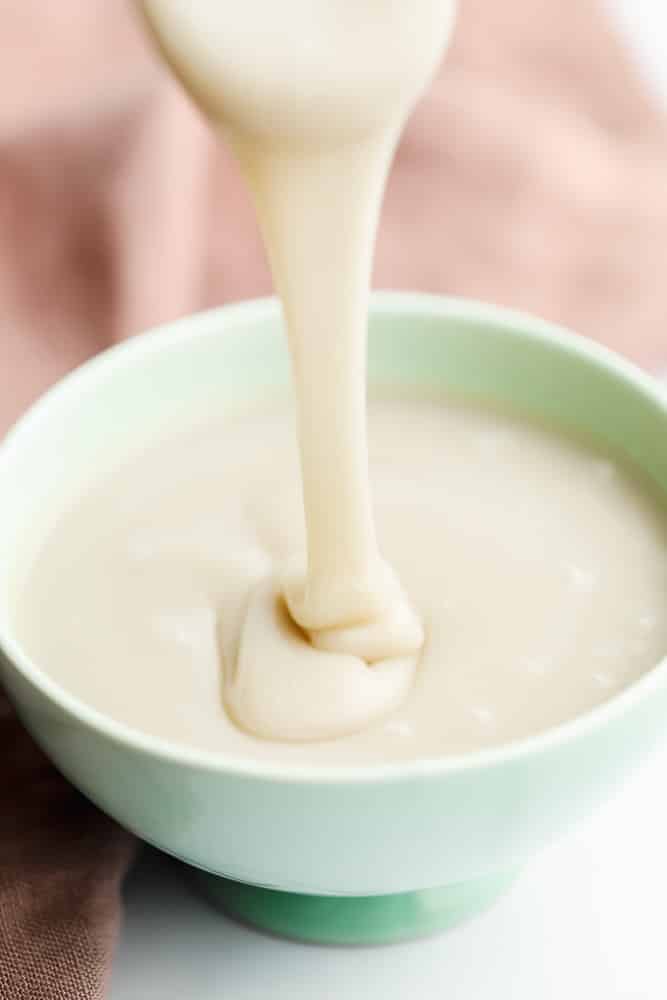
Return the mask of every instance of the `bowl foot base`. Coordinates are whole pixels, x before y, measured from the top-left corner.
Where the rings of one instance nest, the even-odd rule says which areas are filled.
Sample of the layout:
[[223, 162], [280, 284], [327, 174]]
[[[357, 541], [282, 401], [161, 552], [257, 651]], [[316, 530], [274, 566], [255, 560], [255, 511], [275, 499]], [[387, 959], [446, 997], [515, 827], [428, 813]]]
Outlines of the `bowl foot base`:
[[513, 870], [479, 879], [427, 890], [379, 896], [323, 896], [289, 893], [241, 883], [201, 872], [195, 874], [198, 887], [212, 904], [237, 920], [269, 933], [293, 939], [331, 945], [368, 945], [389, 943], [428, 935], [446, 930], [483, 911], [509, 888], [517, 876], [517, 872]]

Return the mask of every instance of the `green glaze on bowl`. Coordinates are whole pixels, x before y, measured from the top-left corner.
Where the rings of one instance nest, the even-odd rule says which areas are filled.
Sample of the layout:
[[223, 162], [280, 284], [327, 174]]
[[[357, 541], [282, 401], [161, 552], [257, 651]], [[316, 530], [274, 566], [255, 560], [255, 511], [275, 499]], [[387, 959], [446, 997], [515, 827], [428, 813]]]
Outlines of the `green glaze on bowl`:
[[[52, 389], [22, 418], [0, 448], [0, 637], [2, 678], [25, 724], [62, 772], [105, 811], [146, 840], [198, 868], [232, 881], [206, 882], [207, 892], [229, 911], [270, 930], [319, 941], [374, 942], [430, 932], [470, 915], [495, 897], [516, 870], [542, 846], [590, 812], [657, 743], [667, 728], [667, 663], [663, 662], [632, 686], [580, 718], [526, 740], [464, 756], [362, 767], [285, 766], [202, 752], [156, 739], [104, 717], [59, 687], [44, 664], [31, 662], [12, 632], [12, 601], [22, 573], [64, 504], [105, 466], [112, 469], [156, 435], [216, 406], [223, 412], [250, 398], [288, 391], [289, 365], [279, 306], [269, 300], [204, 313], [135, 339], [96, 358]], [[653, 380], [607, 351], [537, 319], [470, 302], [415, 295], [375, 296], [371, 313], [369, 359], [370, 382], [399, 391], [448, 392], [509, 403], [591, 436], [627, 455], [667, 494], [667, 408]]]
[[486, 910], [514, 883], [518, 873], [510, 871], [436, 888], [406, 893], [371, 896], [322, 896], [284, 892], [237, 882], [199, 872], [195, 873], [195, 880], [201, 893], [215, 906], [241, 922], [270, 933], [298, 940], [327, 945], [366, 945], [387, 944], [442, 932]]

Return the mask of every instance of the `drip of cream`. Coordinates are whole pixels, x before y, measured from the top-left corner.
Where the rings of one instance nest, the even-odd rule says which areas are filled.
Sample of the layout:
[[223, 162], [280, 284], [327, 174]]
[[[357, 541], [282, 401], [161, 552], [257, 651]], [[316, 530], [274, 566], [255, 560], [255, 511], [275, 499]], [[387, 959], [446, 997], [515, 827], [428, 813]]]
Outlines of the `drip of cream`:
[[253, 196], [286, 322], [295, 384], [307, 546], [283, 567], [240, 570], [219, 615], [227, 710], [240, 727], [262, 738], [291, 741], [325, 740], [354, 733], [395, 709], [410, 691], [424, 637], [423, 628], [392, 569], [382, 560], [376, 536], [369, 483], [366, 426], [366, 323], [372, 259], [381, 200], [395, 147], [409, 114], [437, 68], [451, 30], [454, 0], [246, 0], [242, 3], [195, 0], [142, 0], [141, 7], [166, 59], [203, 110], [231, 141]]

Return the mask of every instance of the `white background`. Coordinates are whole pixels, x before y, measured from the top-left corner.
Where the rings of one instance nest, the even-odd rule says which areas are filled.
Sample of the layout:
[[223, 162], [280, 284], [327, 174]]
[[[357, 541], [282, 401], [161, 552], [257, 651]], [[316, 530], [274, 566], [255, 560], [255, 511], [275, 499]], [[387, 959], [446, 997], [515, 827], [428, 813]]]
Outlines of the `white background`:
[[[352, 1000], [608, 1000], [667, 1000], [667, 750], [653, 760], [585, 827], [546, 852], [530, 864], [513, 890], [488, 913], [466, 926], [428, 941], [373, 949], [326, 949], [274, 940], [235, 925], [212, 910], [189, 890], [183, 868], [156, 854], [148, 852], [129, 880], [125, 891], [126, 917], [111, 992], [112, 1000], [318, 1000], [338, 997]], [[607, 0], [624, 27], [648, 79], [667, 98], [667, 0]]]

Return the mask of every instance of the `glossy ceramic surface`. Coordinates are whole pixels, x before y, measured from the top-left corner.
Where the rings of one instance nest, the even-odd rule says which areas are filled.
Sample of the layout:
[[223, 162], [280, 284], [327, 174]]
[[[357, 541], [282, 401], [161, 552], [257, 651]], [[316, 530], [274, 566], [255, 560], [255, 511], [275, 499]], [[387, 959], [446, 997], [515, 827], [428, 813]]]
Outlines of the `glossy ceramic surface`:
[[[12, 593], [21, 570], [49, 528], [55, 512], [104, 462], [111, 467], [167, 427], [215, 404], [223, 409], [251, 396], [287, 391], [290, 371], [276, 303], [264, 300], [196, 316], [112, 350], [72, 374], [46, 396], [19, 422], [0, 448], [0, 638], [3, 679], [26, 725], [64, 774], [112, 816], [150, 842], [197, 867], [233, 880], [293, 893], [357, 897], [406, 894], [437, 887], [441, 906], [426, 930], [454, 922], [453, 900], [461, 900], [459, 917], [469, 914], [475, 885], [496, 886], [544, 844], [593, 808], [660, 739], [667, 723], [667, 663], [658, 666], [637, 683], [584, 717], [528, 740], [468, 756], [370, 768], [286, 768], [202, 753], [155, 740], [105, 718], [63, 691], [48, 675], [48, 665], [30, 662], [11, 634]], [[377, 385], [448, 391], [513, 403], [569, 427], [581, 428], [629, 455], [667, 492], [667, 407], [652, 380], [613, 355], [538, 320], [474, 303], [411, 295], [376, 296], [371, 316], [370, 375]], [[250, 893], [231, 902], [227, 892], [225, 906], [274, 930], [303, 935], [303, 918], [273, 898]], [[371, 940], [373, 920], [380, 929], [374, 940], [410, 934], [409, 918], [393, 924], [376, 903], [355, 919], [350, 909], [347, 934], [312, 931], [317, 940]]]

